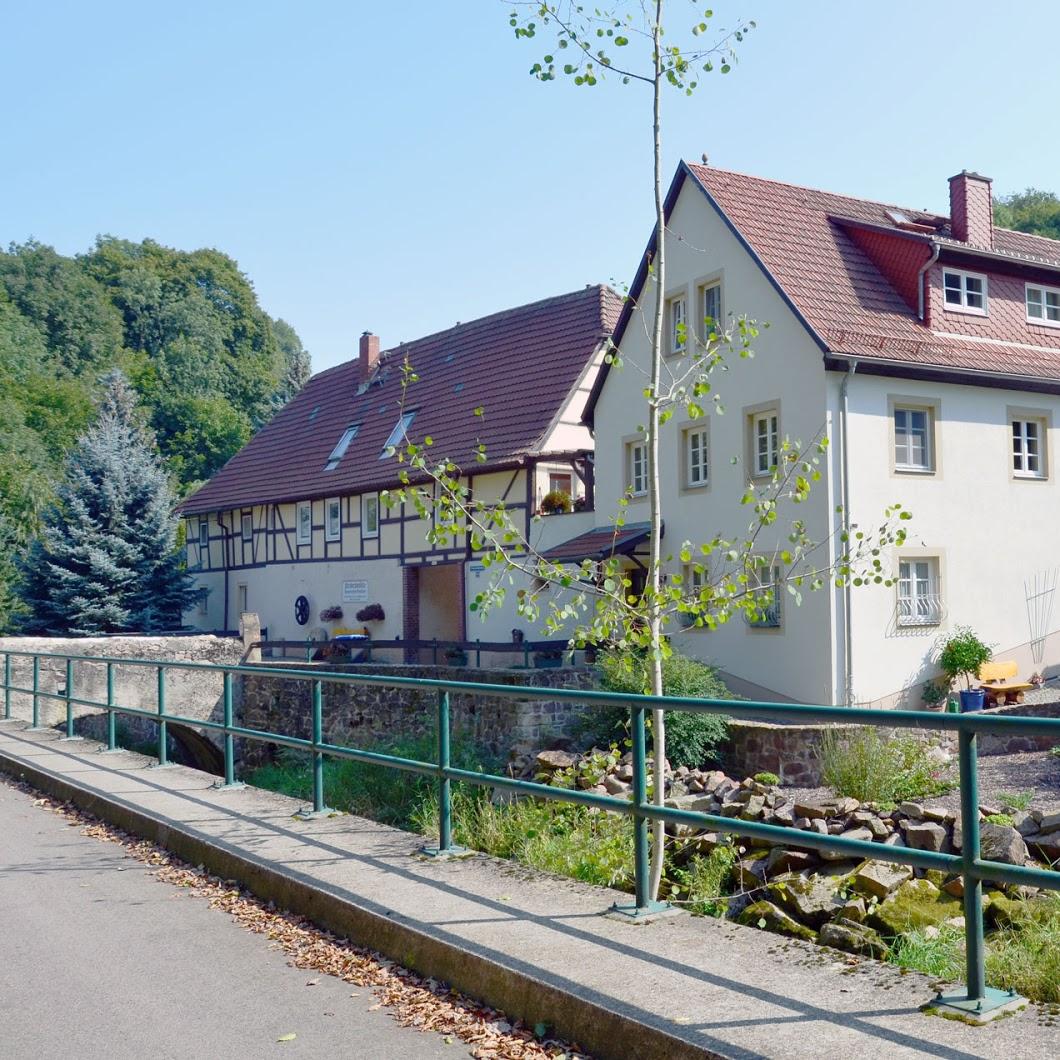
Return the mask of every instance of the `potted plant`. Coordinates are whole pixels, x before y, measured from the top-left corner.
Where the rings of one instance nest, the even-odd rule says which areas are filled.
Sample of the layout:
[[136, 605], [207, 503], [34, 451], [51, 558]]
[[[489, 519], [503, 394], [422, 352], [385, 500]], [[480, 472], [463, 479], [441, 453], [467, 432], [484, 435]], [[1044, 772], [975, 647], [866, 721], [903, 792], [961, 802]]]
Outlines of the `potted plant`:
[[965, 687], [959, 691], [962, 712], [983, 710], [985, 694], [981, 688], [972, 689], [972, 680], [977, 677], [980, 667], [992, 658], [992, 649], [981, 640], [969, 626], [958, 626], [942, 645], [938, 661], [941, 668], [948, 678], [951, 685], [960, 678], [964, 677]]
[[376, 621], [380, 622], [385, 620], [385, 614], [381, 605], [377, 603], [373, 603], [367, 605], [356, 613], [357, 620], [363, 622], [369, 622]]
[[553, 490], [546, 494], [542, 499], [540, 506], [541, 515], [549, 515], [563, 513], [568, 513], [573, 509], [570, 495], [562, 490]]
[[463, 649], [455, 646], [446, 649], [445, 656], [447, 664], [451, 666], [467, 666], [469, 661], [467, 652]]
[[343, 609], [339, 606], [331, 606], [322, 610], [319, 615], [320, 622], [332, 622], [341, 621], [343, 617]]
[[563, 651], [560, 649], [544, 649], [534, 652], [534, 662], [535, 668], [558, 668], [562, 666], [563, 656]]
[[943, 709], [946, 703], [948, 692], [948, 688], [943, 688], [936, 679], [931, 679], [924, 683], [921, 694], [923, 702], [928, 709], [936, 710]]

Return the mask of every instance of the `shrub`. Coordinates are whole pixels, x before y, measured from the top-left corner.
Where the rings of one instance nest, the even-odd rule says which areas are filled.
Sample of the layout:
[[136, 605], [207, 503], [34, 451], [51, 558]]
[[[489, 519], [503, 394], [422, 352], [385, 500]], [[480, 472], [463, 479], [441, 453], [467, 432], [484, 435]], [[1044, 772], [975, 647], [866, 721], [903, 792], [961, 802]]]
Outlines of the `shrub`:
[[1014, 822], [1014, 818], [1008, 814], [1004, 813], [990, 814], [985, 816], [984, 820], [989, 823], [1009, 827], [1013, 826]]
[[731, 893], [732, 867], [737, 857], [736, 848], [729, 843], [716, 847], [707, 857], [694, 857], [685, 868], [676, 868], [671, 871], [672, 885], [669, 896], [672, 901], [684, 905], [693, 914], [719, 917], [724, 915], [728, 908], [727, 894]]
[[831, 730], [824, 732], [821, 748], [822, 774], [825, 783], [839, 796], [856, 798], [861, 801], [896, 802], [946, 792], [955, 786], [948, 772], [928, 757], [929, 745], [914, 736], [883, 737], [876, 728], [858, 728], [853, 734], [838, 734]]
[[[719, 715], [666, 711], [668, 757], [673, 765], [695, 767], [717, 759], [719, 747], [727, 737], [726, 719]], [[663, 692], [664, 696], [724, 699], [737, 699], [720, 679], [715, 668], [682, 655], [674, 654], [663, 660]], [[597, 662], [598, 679], [603, 690], [631, 694], [643, 694], [648, 683], [644, 653], [611, 650], [600, 653]], [[623, 708], [595, 708], [583, 718], [575, 736], [589, 744], [608, 744], [628, 734], [628, 711]]]
[[951, 685], [959, 678], [964, 677], [967, 688], [971, 688], [972, 679], [976, 677], [981, 666], [992, 658], [992, 649], [979, 639], [972, 629], [966, 626], [958, 626], [941, 647], [938, 661], [941, 668], [949, 679]]
[[926, 682], [922, 688], [922, 699], [925, 705], [929, 707], [938, 707], [946, 701], [947, 695], [947, 689], [943, 688], [935, 678]]
[[765, 785], [778, 785], [780, 782], [780, 778], [777, 774], [770, 772], [761, 772], [754, 776], [754, 780], [758, 783]]

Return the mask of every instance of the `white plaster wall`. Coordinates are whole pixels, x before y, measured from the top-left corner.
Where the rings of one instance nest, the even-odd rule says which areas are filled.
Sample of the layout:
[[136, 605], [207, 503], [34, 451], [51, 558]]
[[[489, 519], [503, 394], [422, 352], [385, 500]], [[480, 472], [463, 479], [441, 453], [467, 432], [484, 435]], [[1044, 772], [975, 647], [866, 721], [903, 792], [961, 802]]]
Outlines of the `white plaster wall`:
[[[660, 439], [666, 550], [676, 554], [684, 540], [700, 543], [719, 531], [727, 536], [744, 536], [753, 514], [739, 503], [746, 484], [744, 407], [779, 399], [782, 434], [807, 442], [827, 426], [825, 380], [820, 351], [776, 291], [698, 189], [686, 183], [673, 212], [669, 228], [685, 237], [682, 242], [668, 236], [666, 297], [683, 288], [694, 307], [698, 281], [715, 277], [722, 279], [723, 314], [745, 315], [770, 325], [754, 343], [754, 359], [726, 358], [730, 370], [713, 375], [713, 387], [722, 397], [726, 413], [707, 415], [710, 433], [710, 486], [701, 490], [681, 492], [679, 433], [687, 418], [681, 411], [664, 428]], [[833, 607], [830, 592], [805, 592], [801, 607], [785, 595], [781, 630], [750, 629], [741, 618], [716, 631], [672, 629], [675, 647], [712, 663], [761, 693], [813, 702], [834, 702], [835, 686], [832, 652]], [[650, 347], [648, 339], [653, 301], [650, 280], [640, 306], [634, 313], [622, 342], [623, 368], [611, 370], [595, 411], [597, 522], [606, 522], [625, 486], [623, 437], [634, 433], [646, 414], [642, 392]], [[783, 541], [793, 514], [806, 520], [815, 539], [828, 537], [835, 500], [827, 466], [808, 503], [784, 511], [775, 530], [760, 537], [764, 553]], [[634, 500], [627, 510], [627, 522], [648, 520], [647, 500]]]
[[[1060, 419], [1060, 399], [1044, 395], [960, 385], [926, 383], [856, 374], [849, 388], [851, 455], [851, 506], [853, 518], [865, 521], [887, 503], [902, 502], [913, 514], [905, 553], [939, 555], [944, 615], [939, 627], [899, 629], [896, 623], [897, 589], [854, 593], [852, 601], [854, 688], [858, 701], [893, 700], [904, 688], [913, 688], [904, 705], [915, 706], [924, 680], [938, 671], [932, 660], [937, 640], [959, 624], [971, 625], [986, 642], [997, 645], [998, 657], [1019, 659], [1021, 666], [1038, 668], [1026, 646], [1031, 637], [1025, 586], [1038, 572], [1060, 568], [1056, 529], [1060, 522], [1056, 429]], [[892, 472], [890, 398], [891, 394], [942, 402], [937, 426], [938, 472], [929, 476]], [[1025, 480], [1012, 477], [1010, 409], [1038, 410], [1050, 419], [1047, 480]], [[1055, 636], [1046, 647], [1045, 667], [1060, 665], [1060, 644]], [[1049, 632], [1060, 630], [1060, 606], [1055, 606]], [[898, 563], [892, 550], [892, 570]]]

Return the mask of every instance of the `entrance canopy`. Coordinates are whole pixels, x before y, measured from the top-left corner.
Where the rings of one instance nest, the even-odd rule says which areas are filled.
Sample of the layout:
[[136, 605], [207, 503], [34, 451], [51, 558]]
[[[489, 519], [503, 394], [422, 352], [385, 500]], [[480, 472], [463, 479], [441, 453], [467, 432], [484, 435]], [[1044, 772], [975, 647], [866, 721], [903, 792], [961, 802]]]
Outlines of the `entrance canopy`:
[[632, 556], [647, 540], [650, 533], [650, 523], [629, 523], [620, 527], [610, 526], [596, 527], [549, 549], [542, 554], [543, 559], [556, 563], [580, 563], [586, 559], [599, 562], [615, 556]]

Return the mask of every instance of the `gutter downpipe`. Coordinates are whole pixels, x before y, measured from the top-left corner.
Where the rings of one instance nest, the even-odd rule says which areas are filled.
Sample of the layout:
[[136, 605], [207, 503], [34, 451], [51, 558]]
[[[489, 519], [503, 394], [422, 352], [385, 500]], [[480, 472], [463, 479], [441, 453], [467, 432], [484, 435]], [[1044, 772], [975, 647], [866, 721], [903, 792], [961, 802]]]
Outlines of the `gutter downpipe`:
[[918, 271], [918, 321], [925, 322], [925, 284], [927, 271], [937, 262], [941, 249], [941, 243], [933, 242], [930, 256]]
[[[841, 422], [840, 428], [841, 444], [841, 499], [843, 511], [842, 526], [845, 538], [845, 545], [849, 547], [850, 531], [849, 471], [848, 404], [848, 393], [850, 380], [856, 372], [858, 364], [857, 360], [849, 360], [847, 370], [840, 385]], [[846, 577], [844, 587], [844, 651], [845, 693], [846, 705], [853, 705], [854, 673], [852, 653], [852, 590], [851, 579]]]
[[217, 520], [222, 532], [224, 584], [224, 600], [222, 629], [228, 631], [229, 598], [229, 528], [224, 524], [223, 513], [219, 512], [217, 516]]

